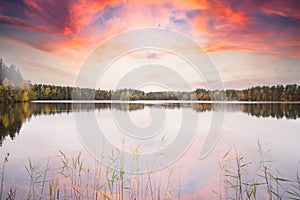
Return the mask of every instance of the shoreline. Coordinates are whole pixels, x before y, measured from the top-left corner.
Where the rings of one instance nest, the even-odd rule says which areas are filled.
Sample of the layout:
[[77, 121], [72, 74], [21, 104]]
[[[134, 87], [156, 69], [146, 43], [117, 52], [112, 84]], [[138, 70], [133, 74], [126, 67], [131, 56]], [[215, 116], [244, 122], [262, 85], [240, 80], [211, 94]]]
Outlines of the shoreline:
[[193, 104], [300, 104], [300, 101], [208, 101], [194, 100], [196, 101], [190, 100], [132, 100], [128, 101], [114, 100], [34, 100], [28, 102], [35, 103], [70, 103], [75, 104], [79, 103], [82, 104], [87, 103], [85, 104], [98, 103], [106, 103], [115, 104], [184, 104], [188, 103]]

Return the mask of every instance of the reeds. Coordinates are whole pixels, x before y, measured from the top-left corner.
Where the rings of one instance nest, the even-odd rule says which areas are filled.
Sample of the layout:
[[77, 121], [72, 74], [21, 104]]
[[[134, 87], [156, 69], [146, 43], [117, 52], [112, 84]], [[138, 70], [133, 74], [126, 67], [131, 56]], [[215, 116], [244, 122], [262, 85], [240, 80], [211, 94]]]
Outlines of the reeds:
[[[223, 157], [219, 163], [220, 167], [220, 179], [219, 192], [214, 191], [218, 196], [220, 200], [225, 199], [245, 200], [256, 199], [280, 200], [283, 199], [300, 199], [300, 192], [299, 175], [297, 174], [296, 180], [287, 179], [282, 177], [280, 171], [274, 168], [269, 164], [275, 162], [270, 160], [265, 159], [265, 155], [259, 142], [258, 143], [258, 147], [260, 159], [258, 163], [248, 162], [246, 158], [239, 152], [235, 148], [234, 157], [230, 156], [231, 152], [231, 149], [225, 153]], [[254, 169], [256, 165], [256, 169], [252, 173], [250, 169]]]
[[[85, 199], [98, 200], [102, 199], [109, 200], [125, 200], [129, 199], [133, 200], [142, 199], [175, 199], [173, 196], [172, 180], [174, 169], [173, 167], [169, 168], [166, 177], [166, 185], [162, 186], [160, 178], [161, 176], [158, 171], [152, 171], [143, 174], [138, 172], [138, 154], [133, 161], [136, 168], [136, 173], [128, 173], [121, 168], [122, 164], [116, 153], [111, 157], [112, 161], [111, 166], [105, 167], [95, 160], [94, 172], [91, 176], [91, 169], [85, 169], [81, 153], [74, 157], [67, 156], [63, 151], [59, 151], [58, 155], [52, 158], [37, 160], [28, 159], [24, 164], [27, 175], [29, 179], [27, 189], [24, 193], [20, 191], [20, 198], [28, 200], [45, 199], [55, 200], [60, 199], [70, 199], [81, 200]], [[4, 182], [5, 166], [8, 160], [6, 155], [3, 163], [1, 191], [2, 194]], [[11, 189], [6, 196], [8, 200], [16, 198], [16, 190]], [[52, 159], [56, 159], [59, 165], [51, 165]]]
[[7, 153], [4, 158], [2, 167], [1, 176], [1, 180], [0, 195], [0, 200], [2, 200], [3, 190], [4, 182], [5, 168], [8, 161], [9, 153]]
[[[127, 173], [122, 167], [122, 159], [118, 158], [120, 152], [112, 152], [111, 165], [105, 167], [95, 160], [95, 164], [92, 170], [85, 168], [81, 153], [74, 157], [67, 156], [63, 151], [59, 151], [58, 155], [53, 158], [44, 159], [37, 161], [29, 159], [24, 165], [29, 179], [28, 188], [24, 194], [21, 190], [18, 198], [29, 200], [34, 199], [48, 199], [52, 200], [63, 199], [70, 199], [81, 200], [85, 199], [96, 200], [149, 200], [158, 200], [181, 199], [180, 182], [179, 176], [177, 185], [174, 176], [175, 166], [170, 167], [163, 173], [153, 170], [143, 174], [138, 172], [138, 155], [133, 161], [137, 173]], [[298, 172], [295, 179], [283, 178], [280, 172], [272, 167], [273, 161], [268, 160], [260, 144], [258, 142], [259, 162], [249, 162], [244, 155], [236, 149], [227, 151], [219, 162], [220, 172], [219, 191], [213, 191], [220, 200], [226, 199], [247, 200], [266, 199], [270, 200], [287, 199], [300, 199], [300, 178]], [[8, 153], [4, 159], [1, 174], [1, 197], [4, 196], [3, 191], [5, 167], [8, 161]], [[16, 199], [17, 190], [10, 189], [7, 194], [5, 199], [11, 200]], [[59, 165], [51, 165], [52, 159], [58, 161]]]

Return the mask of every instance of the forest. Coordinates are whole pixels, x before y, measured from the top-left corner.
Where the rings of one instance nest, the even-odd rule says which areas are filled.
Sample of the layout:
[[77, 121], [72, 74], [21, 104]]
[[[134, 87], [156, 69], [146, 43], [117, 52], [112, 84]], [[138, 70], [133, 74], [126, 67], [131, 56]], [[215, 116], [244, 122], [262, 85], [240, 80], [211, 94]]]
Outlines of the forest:
[[143, 91], [134, 89], [106, 90], [65, 86], [61, 86], [42, 84], [33, 84], [28, 81], [24, 80], [19, 70], [13, 65], [9, 66], [5, 65], [2, 59], [0, 57], [0, 102], [5, 103], [24, 102], [36, 100], [200, 100], [207, 101], [214, 100], [237, 101], [300, 101], [300, 86], [296, 84], [269, 86], [258, 86], [249, 88], [242, 90], [229, 89], [225, 90], [215, 90], [211, 91], [200, 88], [190, 92], [174, 91], [149, 92], [147, 93]]

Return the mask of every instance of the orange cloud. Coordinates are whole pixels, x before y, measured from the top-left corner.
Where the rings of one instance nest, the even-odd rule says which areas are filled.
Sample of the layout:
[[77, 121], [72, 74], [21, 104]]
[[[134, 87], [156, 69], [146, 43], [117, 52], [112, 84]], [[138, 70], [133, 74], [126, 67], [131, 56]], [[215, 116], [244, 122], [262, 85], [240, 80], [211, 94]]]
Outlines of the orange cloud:
[[[28, 30], [30, 31], [10, 36], [9, 32], [5, 37], [11, 37], [34, 48], [57, 54], [67, 51], [76, 51], [87, 52], [104, 39], [121, 31], [144, 27], [161, 27], [174, 29], [185, 33], [195, 38], [210, 52], [227, 51], [237, 50], [270, 53], [299, 57], [299, 36], [300, 15], [298, 10], [300, 3], [289, 0], [279, 2], [274, 0], [263, 2], [258, 0], [244, 1], [234, 4], [228, 0], [223, 1], [211, 0], [194, 0], [180, 1], [160, 0], [156, 1], [150, 0], [141, 1], [137, 0], [105, 0], [101, 1], [93, 0], [88, 1], [80, 0], [59, 2], [50, 0], [24, 0], [24, 6], [13, 2], [6, 2], [0, 6], [0, 21], [2, 25], [14, 28], [18, 31]], [[31, 31], [42, 35], [37, 38], [24, 37]]]
[[87, 26], [95, 20], [100, 17], [99, 12], [100, 11], [108, 5], [112, 6], [114, 5], [116, 1], [112, 0], [107, 0], [99, 1], [95, 0], [89, 1], [83, 0], [79, 0], [75, 3], [71, 4], [70, 10], [69, 12], [70, 24], [73, 29], [74, 32], [77, 33]]
[[35, 9], [41, 12], [42, 11], [43, 11], [42, 7], [39, 6], [38, 3], [33, 0], [24, 0], [25, 3]]
[[[198, 15], [197, 15], [189, 21], [195, 32], [205, 34], [208, 39], [204, 42], [205, 49], [210, 52], [229, 51], [239, 50], [244, 51], [257, 52], [281, 55], [291, 57], [299, 57], [299, 41], [300, 29], [296, 28], [300, 23], [299, 14], [297, 14], [291, 3], [281, 3], [282, 7], [281, 9], [277, 9], [278, 5], [271, 1], [268, 3], [261, 3], [253, 2], [252, 4], [246, 2], [242, 7], [231, 5], [226, 1], [212, 1], [206, 5], [206, 10], [201, 10]], [[287, 11], [291, 12], [288, 15]]]

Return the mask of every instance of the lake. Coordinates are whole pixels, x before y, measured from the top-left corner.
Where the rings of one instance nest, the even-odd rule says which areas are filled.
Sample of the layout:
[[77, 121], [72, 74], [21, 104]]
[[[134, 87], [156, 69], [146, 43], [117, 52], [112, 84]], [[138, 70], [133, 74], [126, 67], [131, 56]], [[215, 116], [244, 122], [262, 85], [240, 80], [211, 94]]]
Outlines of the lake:
[[[235, 173], [236, 156], [242, 162], [247, 164], [241, 168], [243, 180], [252, 181], [253, 176], [263, 162], [270, 170], [270, 174], [294, 180], [300, 169], [300, 103], [243, 103], [239, 102], [223, 103], [155, 102], [149, 102], [113, 103], [54, 103], [36, 102], [4, 105], [0, 105], [0, 145], [1, 166], [6, 153], [9, 153], [8, 162], [5, 163], [3, 197], [7, 195], [10, 189], [16, 189], [17, 199], [26, 196], [42, 195], [46, 196], [55, 190], [59, 197], [71, 195], [75, 199], [103, 199], [106, 195], [118, 199], [126, 198], [147, 199], [213, 199], [235, 195], [236, 190], [231, 191], [224, 188], [224, 179], [231, 176], [224, 176], [224, 171], [220, 170], [220, 166], [225, 166], [227, 175], [231, 169]], [[81, 151], [84, 170], [78, 172], [78, 179], [74, 178], [70, 181], [67, 176], [62, 177], [61, 170], [66, 170], [62, 166], [62, 153], [69, 157], [68, 162], [73, 166], [72, 177], [76, 175], [78, 161], [73, 162], [71, 157], [76, 157]], [[29, 164], [28, 157], [33, 164], [37, 164], [36, 169], [25, 171]], [[290, 183], [283, 183], [277, 192], [282, 193]], [[30, 178], [29, 173], [38, 179], [34, 185]], [[168, 155], [160, 158], [155, 152], [161, 152]], [[110, 159], [104, 158], [102, 154], [111, 154]], [[93, 190], [94, 185], [99, 186], [98, 193]], [[155, 160], [149, 168], [149, 158]], [[99, 129], [103, 136], [97, 136]], [[262, 187], [261, 197], [265, 197]], [[97, 126], [96, 133], [94, 129], [93, 125]], [[120, 168], [122, 173], [116, 172]], [[113, 161], [115, 157], [119, 162]], [[101, 187], [97, 182], [101, 182]]]

